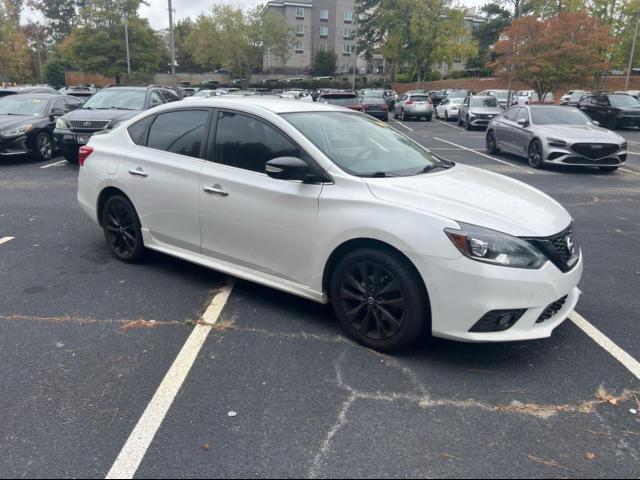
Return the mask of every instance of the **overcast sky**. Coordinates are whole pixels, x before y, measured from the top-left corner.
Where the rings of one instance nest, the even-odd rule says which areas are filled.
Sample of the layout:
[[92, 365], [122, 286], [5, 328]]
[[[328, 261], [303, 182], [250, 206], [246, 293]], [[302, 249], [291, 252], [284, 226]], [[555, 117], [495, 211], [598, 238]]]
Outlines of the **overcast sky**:
[[[188, 17], [194, 18], [204, 11], [208, 11], [216, 3], [228, 3], [239, 4], [245, 7], [252, 7], [259, 3], [265, 3], [267, 0], [236, 0], [232, 1], [228, 0], [173, 0], [173, 7], [176, 12], [176, 20]], [[149, 6], [142, 5], [140, 12], [141, 17], [148, 19], [154, 29], [168, 28], [168, 0], [147, 0]], [[489, 2], [489, 0], [463, 0], [458, 3], [468, 6], [479, 6]], [[25, 19], [37, 19], [33, 12], [26, 10], [24, 14]]]

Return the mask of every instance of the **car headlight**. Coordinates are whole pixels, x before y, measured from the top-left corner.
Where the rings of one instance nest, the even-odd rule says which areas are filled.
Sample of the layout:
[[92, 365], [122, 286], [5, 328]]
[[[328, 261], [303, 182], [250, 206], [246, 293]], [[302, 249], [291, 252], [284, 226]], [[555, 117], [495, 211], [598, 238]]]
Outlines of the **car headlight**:
[[476, 116], [475, 114], [470, 112], [469, 115], [471, 118], [475, 118]]
[[57, 129], [66, 129], [70, 128], [70, 124], [69, 121], [63, 118], [58, 118], [56, 122], [55, 127]]
[[494, 265], [516, 268], [533, 269], [540, 269], [548, 260], [543, 254], [525, 240], [500, 232], [459, 222], [461, 229], [445, 229], [446, 234], [463, 255], [473, 260]]
[[620, 147], [622, 150], [626, 150], [628, 147], [628, 141], [627, 143], [626, 141], [622, 143]]
[[1, 135], [5, 137], [13, 137], [22, 135], [30, 133], [34, 127], [30, 124], [27, 125], [24, 125], [19, 127], [7, 130], [0, 132]]
[[551, 137], [547, 137], [547, 142], [548, 140], [549, 145], [559, 147], [565, 147], [568, 145], [566, 141], [559, 139]]

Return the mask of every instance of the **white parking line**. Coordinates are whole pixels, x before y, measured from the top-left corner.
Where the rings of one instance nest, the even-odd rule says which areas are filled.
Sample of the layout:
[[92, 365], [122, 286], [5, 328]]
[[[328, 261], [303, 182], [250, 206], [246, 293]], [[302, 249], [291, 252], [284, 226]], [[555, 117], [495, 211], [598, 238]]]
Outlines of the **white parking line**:
[[213, 326], [216, 322], [233, 288], [233, 283], [229, 283], [218, 292], [205, 312], [200, 322], [194, 329], [170, 368], [145, 411], [132, 432], [106, 477], [108, 479], [129, 479], [133, 478], [146, 453], [174, 400], [184, 382]]
[[477, 151], [473, 149], [462, 146], [446, 140], [441, 139], [437, 137], [433, 137], [434, 139], [447, 144], [452, 145], [459, 148], [476, 154], [497, 162], [505, 164], [513, 167], [517, 167], [517, 165], [511, 163], [506, 161], [501, 160]]
[[637, 175], [640, 175], [640, 172], [634, 171], [635, 170], [631, 170], [624, 168], [620, 168], [620, 170], [625, 172]]
[[632, 357], [625, 351], [618, 346], [611, 340], [583, 317], [575, 311], [569, 317], [573, 323], [605, 350], [609, 353], [625, 367], [637, 378], [640, 380], [640, 363]]
[[630, 141], [632, 140], [627, 140], [628, 144], [629, 143], [640, 145], [640, 142]]
[[415, 130], [407, 126], [402, 123], [395, 120], [392, 120], [392, 122], [400, 125], [409, 130], [413, 132]]
[[447, 126], [451, 128], [453, 128], [457, 130], [466, 131], [465, 129], [458, 126], [453, 125], [448, 123], [444, 121], [437, 120], [437, 122]]
[[66, 160], [62, 160], [60, 161], [46, 165], [39, 167], [42, 169], [46, 169], [52, 167], [60, 166], [67, 163], [67, 161]]
[[16, 237], [2, 237], [4, 238], [0, 238], [0, 245], [1, 245], [10, 241], [14, 239]]

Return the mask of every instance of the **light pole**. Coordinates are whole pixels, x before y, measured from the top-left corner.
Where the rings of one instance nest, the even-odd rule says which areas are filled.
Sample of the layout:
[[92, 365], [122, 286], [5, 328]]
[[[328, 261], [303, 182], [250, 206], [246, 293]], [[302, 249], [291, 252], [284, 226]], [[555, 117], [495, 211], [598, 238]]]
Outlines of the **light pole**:
[[358, 33], [359, 23], [357, 15], [354, 14], [354, 18], [356, 26], [355, 34], [354, 51], [354, 64], [352, 82], [352, 87], [353, 91], [355, 91], [357, 67], [358, 57], [358, 51], [357, 47], [358, 37]]
[[171, 73], [173, 77], [175, 84], [176, 82], [175, 52], [174, 37], [173, 11], [172, 4], [172, 0], [168, 0], [169, 22], [169, 39], [170, 43]]
[[127, 58], [127, 69], [128, 77], [132, 76], [131, 75], [130, 51], [129, 43], [128, 26], [128, 17], [129, 16], [125, 15], [124, 23], [125, 31], [126, 56]]
[[625, 84], [625, 91], [629, 89], [630, 78], [633, 66], [633, 62], [635, 54], [635, 50], [637, 41], [638, 33], [640, 22], [640, 11], [635, 13], [636, 24], [635, 29], [630, 56], [627, 74]]

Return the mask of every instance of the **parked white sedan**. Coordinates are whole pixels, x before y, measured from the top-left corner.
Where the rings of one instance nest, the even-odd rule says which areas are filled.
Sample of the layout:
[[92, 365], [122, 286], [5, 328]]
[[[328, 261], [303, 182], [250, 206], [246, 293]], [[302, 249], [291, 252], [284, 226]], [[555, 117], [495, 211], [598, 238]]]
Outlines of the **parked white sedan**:
[[394, 129], [368, 116], [339, 107], [288, 101], [220, 97], [215, 103], [206, 100], [168, 104], [144, 113], [103, 135], [95, 136], [81, 149], [78, 199], [83, 210], [102, 227], [109, 249], [124, 262], [140, 261], [147, 248], [320, 302], [331, 302], [339, 321], [351, 336], [371, 348], [390, 350], [409, 346], [429, 330], [436, 336], [465, 341], [512, 341], [548, 337], [573, 309], [579, 298], [578, 284], [583, 268], [581, 253], [574, 240], [572, 220], [566, 210], [548, 196], [520, 182], [490, 172], [444, 161]]
[[435, 109], [436, 114], [436, 118], [440, 118], [446, 121], [452, 120], [456, 120], [458, 117], [460, 105], [464, 102], [464, 97], [460, 98], [449, 98], [447, 97], [441, 101]]

